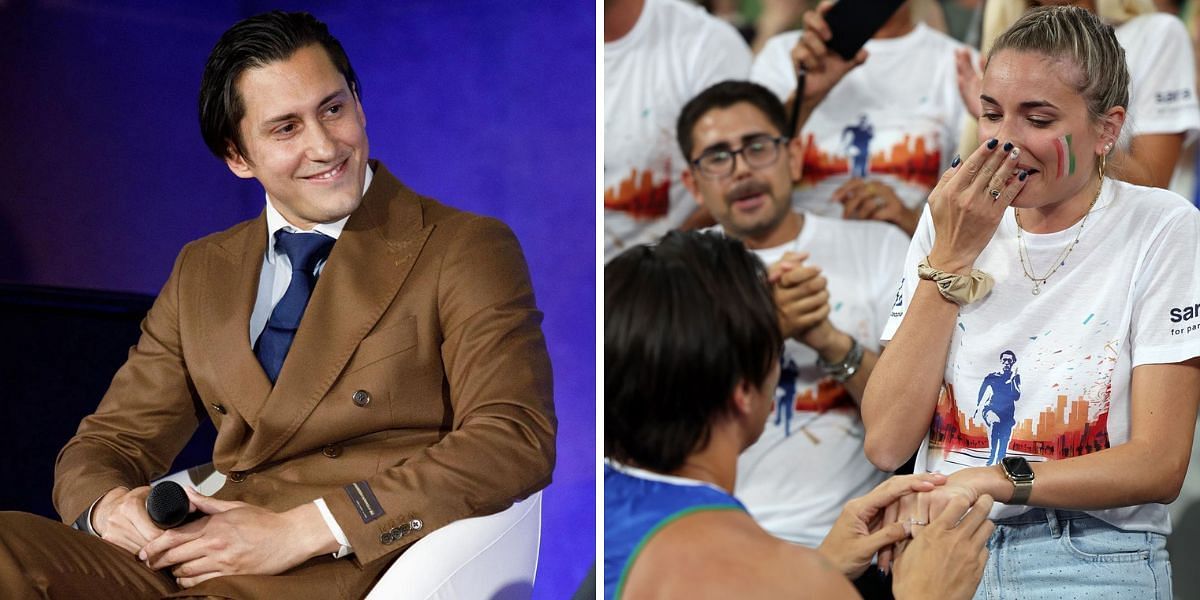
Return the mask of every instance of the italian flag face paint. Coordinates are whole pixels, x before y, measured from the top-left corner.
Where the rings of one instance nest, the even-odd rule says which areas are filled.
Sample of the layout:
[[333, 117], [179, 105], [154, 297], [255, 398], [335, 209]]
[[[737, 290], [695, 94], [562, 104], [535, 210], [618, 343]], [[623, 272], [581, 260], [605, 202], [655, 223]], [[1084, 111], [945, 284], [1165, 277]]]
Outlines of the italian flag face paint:
[[1070, 134], [1059, 137], [1055, 141], [1055, 147], [1058, 161], [1057, 172], [1057, 178], [1062, 178], [1065, 176], [1074, 174], [1076, 169], [1076, 159], [1071, 146], [1072, 140]]

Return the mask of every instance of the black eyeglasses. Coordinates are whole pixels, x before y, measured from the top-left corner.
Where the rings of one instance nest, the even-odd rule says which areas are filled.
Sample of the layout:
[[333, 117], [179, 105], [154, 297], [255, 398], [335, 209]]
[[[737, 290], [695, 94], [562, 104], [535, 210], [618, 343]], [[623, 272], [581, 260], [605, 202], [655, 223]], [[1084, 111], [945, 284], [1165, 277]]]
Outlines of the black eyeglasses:
[[736, 150], [728, 149], [711, 149], [690, 163], [708, 176], [719, 177], [731, 175], [735, 171], [737, 155], [741, 155], [750, 168], [763, 168], [774, 164], [780, 156], [780, 146], [788, 141], [788, 137], [778, 137], [766, 135], [751, 137], [745, 143], [742, 148]]

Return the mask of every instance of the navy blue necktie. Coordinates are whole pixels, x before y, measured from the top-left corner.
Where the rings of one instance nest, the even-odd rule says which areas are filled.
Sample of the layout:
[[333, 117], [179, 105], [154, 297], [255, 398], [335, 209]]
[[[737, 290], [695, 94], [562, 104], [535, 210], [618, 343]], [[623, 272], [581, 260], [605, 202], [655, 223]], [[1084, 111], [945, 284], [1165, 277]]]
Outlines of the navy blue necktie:
[[329, 255], [335, 240], [323, 234], [304, 234], [292, 233], [281, 229], [275, 233], [276, 247], [282, 249], [289, 259], [293, 270], [288, 288], [274, 308], [263, 331], [256, 342], [255, 353], [269, 379], [274, 383], [277, 378], [292, 343], [316, 281], [315, 269], [318, 263]]

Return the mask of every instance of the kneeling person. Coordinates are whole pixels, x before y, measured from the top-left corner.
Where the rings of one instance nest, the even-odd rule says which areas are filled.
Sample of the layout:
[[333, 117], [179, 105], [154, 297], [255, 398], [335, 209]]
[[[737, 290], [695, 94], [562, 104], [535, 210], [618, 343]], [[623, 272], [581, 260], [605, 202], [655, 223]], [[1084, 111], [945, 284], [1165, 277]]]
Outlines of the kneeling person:
[[[620, 255], [605, 268], [605, 598], [740, 597], [857, 597], [847, 577], [858, 577], [878, 550], [909, 536], [902, 524], [879, 525], [884, 509], [899, 497], [940, 486], [946, 478], [935, 474], [892, 478], [846, 506], [817, 551], [778, 539], [764, 531], [732, 494], [738, 474], [738, 454], [757, 440], [772, 409], [778, 377], [781, 336], [765, 268], [739, 241], [713, 234], [672, 232], [657, 246], [637, 246]], [[975, 591], [987, 553], [984, 545], [993, 528], [986, 518], [992, 500], [984, 495], [972, 506], [960, 498], [912, 541], [896, 565], [895, 593], [898, 598], [969, 598]], [[943, 565], [942, 556], [949, 547], [972, 558]]]

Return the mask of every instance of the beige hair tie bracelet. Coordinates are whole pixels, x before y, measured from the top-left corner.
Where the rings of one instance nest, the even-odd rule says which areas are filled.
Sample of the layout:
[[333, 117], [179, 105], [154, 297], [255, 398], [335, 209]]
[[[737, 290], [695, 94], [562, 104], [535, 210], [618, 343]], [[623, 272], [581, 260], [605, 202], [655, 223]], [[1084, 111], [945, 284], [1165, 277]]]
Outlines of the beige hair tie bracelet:
[[928, 255], [917, 266], [918, 278], [933, 281], [938, 287], [939, 291], [944, 298], [960, 306], [966, 305], [980, 300], [990, 292], [994, 285], [994, 280], [989, 274], [973, 268], [969, 276], [943, 272], [930, 266]]

